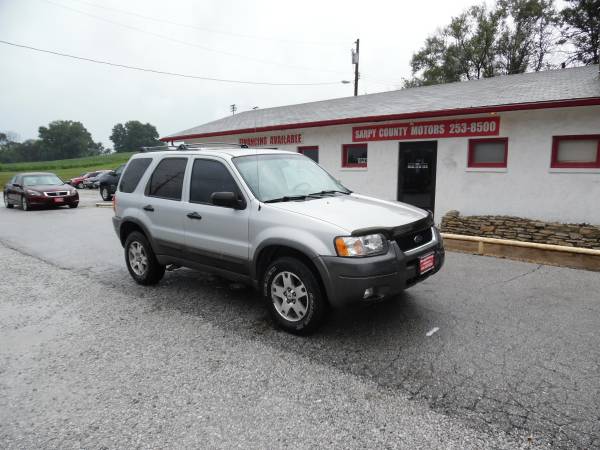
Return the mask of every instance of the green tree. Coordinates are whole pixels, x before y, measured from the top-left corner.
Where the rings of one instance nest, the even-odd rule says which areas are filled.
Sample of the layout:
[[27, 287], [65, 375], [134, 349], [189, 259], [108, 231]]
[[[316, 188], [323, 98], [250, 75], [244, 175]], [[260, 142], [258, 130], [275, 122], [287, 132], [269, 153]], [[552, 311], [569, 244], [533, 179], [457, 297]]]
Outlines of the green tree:
[[39, 140], [32, 139], [24, 141], [23, 143], [15, 142], [0, 135], [0, 162], [3, 163], [26, 162], [43, 160], [44, 156], [43, 147]]
[[144, 146], [151, 146], [162, 145], [158, 139], [159, 135], [156, 127], [149, 123], [143, 124], [138, 121], [129, 121], [124, 124], [116, 124], [113, 128], [110, 138], [113, 143], [116, 152], [120, 152], [135, 151]]
[[501, 73], [508, 74], [522, 73], [531, 70], [538, 71], [546, 67], [546, 61], [548, 54], [552, 51], [554, 46], [553, 31], [558, 21], [558, 17], [552, 0], [498, 0], [498, 11], [502, 18], [500, 25], [500, 33], [496, 46], [496, 55]]
[[577, 62], [585, 65], [596, 64], [600, 62], [599, 58], [600, 36], [600, 0], [566, 0], [569, 5], [560, 12], [563, 27], [562, 32], [563, 38], [561, 43], [570, 43], [574, 48], [566, 62], [567, 64]]
[[405, 82], [405, 86], [437, 84], [465, 80], [477, 79], [494, 75], [495, 49], [495, 37], [497, 33], [499, 16], [497, 11], [488, 11], [484, 5], [472, 7], [460, 15], [451, 19], [450, 24], [425, 40], [425, 46], [413, 55], [411, 62], [411, 66], [414, 78]]
[[47, 128], [43, 126], [39, 127], [39, 135], [44, 155], [41, 159], [61, 159], [74, 158], [92, 155], [99, 153], [99, 143], [95, 143], [87, 130], [80, 122], [59, 120], [51, 122]]
[[471, 7], [457, 17], [453, 17], [447, 26], [426, 39], [424, 47], [415, 53], [411, 59], [412, 79], [405, 81], [405, 87], [443, 83], [491, 77], [499, 74], [520, 73], [529, 70], [540, 70], [546, 67], [548, 56], [553, 48], [552, 32], [555, 27], [557, 15], [552, 0], [498, 0], [498, 4], [489, 10], [485, 5]]

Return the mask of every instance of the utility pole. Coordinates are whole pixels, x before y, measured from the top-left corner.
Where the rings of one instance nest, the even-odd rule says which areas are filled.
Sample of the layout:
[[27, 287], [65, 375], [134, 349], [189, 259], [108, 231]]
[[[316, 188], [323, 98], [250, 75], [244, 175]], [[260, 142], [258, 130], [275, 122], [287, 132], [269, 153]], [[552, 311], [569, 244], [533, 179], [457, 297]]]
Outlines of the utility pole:
[[352, 51], [352, 62], [355, 66], [354, 92], [354, 96], [358, 96], [358, 90], [359, 68], [359, 39], [357, 38], [355, 42], [356, 45], [356, 49]]
[[236, 115], [235, 114], [237, 110], [237, 105], [235, 104], [231, 104], [230, 107], [230, 109], [232, 113], [232, 115]]

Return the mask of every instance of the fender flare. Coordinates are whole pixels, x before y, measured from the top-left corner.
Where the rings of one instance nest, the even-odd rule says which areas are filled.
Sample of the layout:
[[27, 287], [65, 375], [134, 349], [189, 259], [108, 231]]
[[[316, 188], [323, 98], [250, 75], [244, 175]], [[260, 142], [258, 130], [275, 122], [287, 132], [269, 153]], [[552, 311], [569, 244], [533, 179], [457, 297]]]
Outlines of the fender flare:
[[264, 241], [255, 249], [250, 268], [250, 275], [256, 286], [260, 288], [258, 276], [258, 264], [260, 255], [265, 248], [271, 246], [281, 246], [290, 248], [304, 254], [313, 264], [317, 270], [322, 282], [328, 297], [332, 294], [332, 290], [329, 273], [321, 257], [308, 246], [296, 240], [285, 238], [269, 238]]
[[121, 218], [119, 225], [119, 238], [123, 246], [124, 245], [124, 241], [121, 235], [122, 233], [122, 227], [127, 223], [132, 223], [139, 227], [143, 232], [154, 250], [156, 248], [155, 243], [147, 227], [138, 219], [134, 217], [128, 217]]

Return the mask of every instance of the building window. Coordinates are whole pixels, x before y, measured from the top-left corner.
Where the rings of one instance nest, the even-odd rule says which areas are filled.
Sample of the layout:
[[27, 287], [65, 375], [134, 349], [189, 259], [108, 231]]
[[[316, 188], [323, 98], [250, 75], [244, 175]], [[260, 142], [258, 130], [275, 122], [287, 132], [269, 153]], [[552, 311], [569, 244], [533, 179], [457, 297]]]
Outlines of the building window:
[[508, 138], [494, 138], [492, 139], [469, 139], [468, 156], [468, 167], [473, 168], [507, 168]]
[[342, 146], [342, 167], [353, 168], [367, 168], [368, 151], [367, 144], [347, 144]]
[[319, 162], [319, 147], [317, 146], [301, 146], [303, 147], [298, 147], [298, 152], [308, 157], [317, 163]]
[[552, 168], [600, 168], [600, 135], [576, 135], [574, 136], [554, 136], [553, 141], [551, 165]]

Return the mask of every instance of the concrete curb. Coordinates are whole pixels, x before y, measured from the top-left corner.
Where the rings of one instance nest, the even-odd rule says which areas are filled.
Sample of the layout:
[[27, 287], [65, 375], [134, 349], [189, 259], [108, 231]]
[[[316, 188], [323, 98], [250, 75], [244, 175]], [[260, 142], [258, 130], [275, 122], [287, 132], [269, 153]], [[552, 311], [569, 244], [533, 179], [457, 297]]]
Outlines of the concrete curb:
[[600, 271], [600, 250], [544, 244], [482, 237], [442, 233], [445, 247], [448, 251], [453, 251], [505, 258], [542, 264], [559, 266], [596, 271]]

